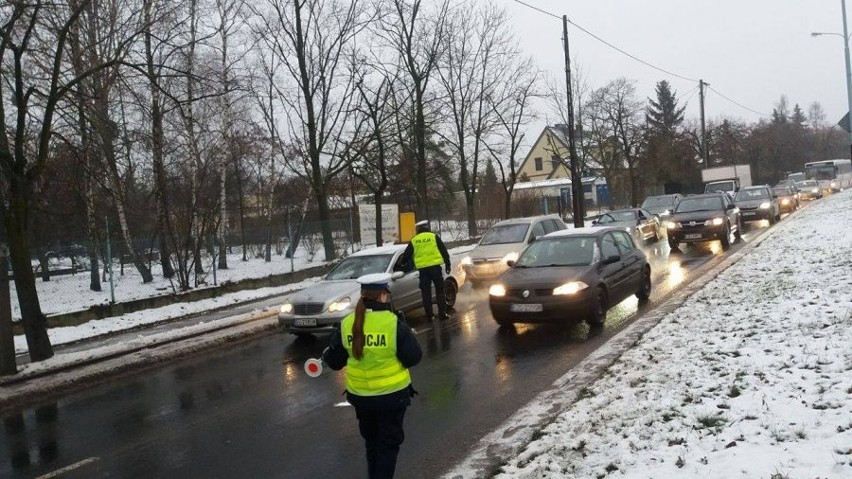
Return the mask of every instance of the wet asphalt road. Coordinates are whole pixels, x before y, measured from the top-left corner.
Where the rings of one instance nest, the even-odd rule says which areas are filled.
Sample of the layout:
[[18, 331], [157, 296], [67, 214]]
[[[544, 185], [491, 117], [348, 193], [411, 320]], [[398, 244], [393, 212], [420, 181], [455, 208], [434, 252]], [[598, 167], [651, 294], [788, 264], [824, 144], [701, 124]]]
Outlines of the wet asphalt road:
[[[345, 405], [343, 376], [330, 370], [315, 380], [306, 376], [302, 368], [305, 359], [319, 356], [327, 341], [326, 335], [304, 341], [278, 333], [183, 361], [7, 415], [0, 436], [0, 477], [39, 477], [60, 471], [63, 478], [118, 477], [122, 478], [361, 477], [366, 470], [363, 447], [352, 408]], [[631, 321], [638, 313], [659, 303], [668, 293], [720, 260], [723, 254], [718, 242], [695, 246], [671, 254], [664, 240], [646, 247], [653, 272], [654, 291], [650, 303], [640, 308], [633, 297], [610, 309], [603, 334], [591, 337], [583, 324], [567, 330], [551, 325], [519, 325], [513, 330], [499, 330], [489, 314], [486, 290], [462, 289], [451, 320], [427, 322], [422, 316], [409, 318], [424, 351], [424, 361], [412, 370], [413, 383], [419, 391], [406, 417], [406, 439], [399, 457], [398, 477], [429, 478], [438, 476], [465, 457], [474, 444]], [[742, 241], [730, 249], [735, 252], [766, 227], [759, 224], [747, 229]]]

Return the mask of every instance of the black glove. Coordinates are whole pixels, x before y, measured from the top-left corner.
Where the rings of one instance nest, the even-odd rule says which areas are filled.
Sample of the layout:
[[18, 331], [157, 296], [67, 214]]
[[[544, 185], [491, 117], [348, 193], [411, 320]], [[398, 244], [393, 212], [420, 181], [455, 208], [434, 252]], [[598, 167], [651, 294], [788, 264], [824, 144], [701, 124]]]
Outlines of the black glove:
[[451, 272], [451, 266], [450, 264], [446, 264], [445, 266], [445, 270], [446, 274], [450, 274]]

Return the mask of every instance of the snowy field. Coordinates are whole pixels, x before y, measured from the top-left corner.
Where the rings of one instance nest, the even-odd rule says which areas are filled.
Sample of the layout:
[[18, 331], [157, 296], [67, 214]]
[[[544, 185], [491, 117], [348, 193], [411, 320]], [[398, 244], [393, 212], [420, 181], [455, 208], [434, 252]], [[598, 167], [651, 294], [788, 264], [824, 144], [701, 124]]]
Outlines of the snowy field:
[[[320, 241], [304, 242], [296, 251], [293, 261], [281, 254], [272, 253], [271, 262], [266, 262], [257, 248], [250, 248], [247, 261], [242, 261], [241, 247], [235, 246], [228, 256], [228, 270], [216, 270], [215, 284], [231, 283], [246, 279], [261, 278], [323, 265], [325, 261]], [[46, 316], [84, 310], [93, 306], [109, 304], [111, 295], [108, 275], [102, 275], [101, 292], [94, 292], [89, 287], [90, 279], [88, 270], [71, 275], [52, 276], [47, 283], [37, 276], [36, 284], [42, 310]], [[154, 282], [144, 284], [137, 270], [130, 264], [124, 264], [123, 275], [118, 264], [113, 265], [113, 278], [115, 299], [116, 303], [151, 297], [169, 295], [177, 291], [178, 285], [164, 278], [159, 264], [154, 261], [151, 265]], [[464, 241], [468, 238], [466, 222], [443, 221], [435, 226], [440, 228], [443, 241]], [[199, 276], [197, 289], [214, 287], [214, 281], [211, 256], [203, 256], [205, 274]], [[12, 315], [15, 321], [20, 319], [20, 311], [13, 281], [10, 285], [11, 291]], [[68, 269], [71, 265], [69, 258], [51, 259], [51, 269]], [[483, 221], [481, 226], [485, 228], [493, 222]], [[359, 250], [362, 246], [355, 244], [355, 251]], [[196, 282], [194, 276], [190, 282]], [[309, 242], [311, 247], [304, 247]], [[365, 245], [369, 248], [375, 245]]]
[[[194, 302], [181, 302], [162, 307], [126, 314], [121, 316], [89, 321], [81, 325], [65, 327], [57, 327], [48, 329], [48, 334], [52, 345], [63, 344], [115, 332], [136, 328], [140, 326], [153, 324], [234, 304], [276, 296], [307, 287], [319, 281], [321, 277], [313, 277], [300, 282], [281, 286], [248, 290], [222, 295], [218, 297]], [[15, 335], [15, 343], [16, 355], [28, 351], [24, 335]], [[458, 256], [470, 250], [474, 247], [470, 245], [448, 249], [455, 262]]]
[[578, 401], [547, 426], [518, 456], [506, 462], [498, 477], [545, 478], [591, 478], [614, 477], [645, 478], [705, 477], [716, 478], [852, 478], [852, 214], [852, 191], [820, 200], [810, 208], [779, 224], [768, 239], [671, 313], [622, 356], [591, 387], [581, 390]]

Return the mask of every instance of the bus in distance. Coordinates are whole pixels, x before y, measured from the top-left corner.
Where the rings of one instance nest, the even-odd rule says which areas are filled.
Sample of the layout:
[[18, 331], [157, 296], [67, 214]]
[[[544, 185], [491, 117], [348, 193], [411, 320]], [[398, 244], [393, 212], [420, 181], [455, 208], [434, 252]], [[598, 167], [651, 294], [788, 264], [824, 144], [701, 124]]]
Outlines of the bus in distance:
[[817, 181], [821, 190], [825, 194], [836, 192], [852, 187], [852, 160], [844, 159], [829, 160], [810, 162], [805, 164], [805, 174], [808, 179], [812, 179]]

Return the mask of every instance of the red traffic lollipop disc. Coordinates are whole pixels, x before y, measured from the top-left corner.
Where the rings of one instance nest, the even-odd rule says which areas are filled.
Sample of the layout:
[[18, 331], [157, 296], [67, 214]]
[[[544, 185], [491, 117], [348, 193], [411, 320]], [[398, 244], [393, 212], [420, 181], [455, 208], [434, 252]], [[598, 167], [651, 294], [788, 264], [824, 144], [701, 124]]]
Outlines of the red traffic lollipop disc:
[[305, 361], [304, 369], [307, 375], [314, 378], [319, 376], [322, 372], [322, 364], [320, 359], [311, 358]]

